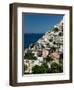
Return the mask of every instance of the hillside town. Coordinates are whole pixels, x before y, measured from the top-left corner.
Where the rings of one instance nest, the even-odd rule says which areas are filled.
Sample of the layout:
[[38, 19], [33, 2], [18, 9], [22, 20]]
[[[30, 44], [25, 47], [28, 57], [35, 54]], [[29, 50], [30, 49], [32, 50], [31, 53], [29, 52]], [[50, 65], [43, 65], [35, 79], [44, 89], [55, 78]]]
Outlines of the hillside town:
[[62, 73], [63, 71], [63, 24], [64, 24], [62, 19], [59, 23], [54, 26], [52, 30], [50, 30], [43, 35], [37, 42], [30, 44], [30, 46], [28, 48], [24, 49], [24, 74], [36, 74], [51, 73]]

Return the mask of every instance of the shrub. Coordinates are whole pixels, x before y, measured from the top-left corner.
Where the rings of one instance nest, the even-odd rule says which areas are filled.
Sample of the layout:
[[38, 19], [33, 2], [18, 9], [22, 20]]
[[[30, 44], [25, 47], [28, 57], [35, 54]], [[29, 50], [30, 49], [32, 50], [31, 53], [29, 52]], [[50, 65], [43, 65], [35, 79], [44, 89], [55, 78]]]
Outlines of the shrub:
[[54, 63], [51, 64], [51, 73], [59, 73], [63, 72], [63, 66], [54, 62]]
[[24, 59], [26, 59], [37, 60], [37, 56], [36, 58], [32, 52], [28, 52], [26, 53], [25, 54]]
[[51, 73], [51, 69], [48, 67], [47, 63], [43, 63], [42, 66], [46, 69], [46, 73]]
[[24, 64], [24, 71], [27, 70], [27, 65]]
[[63, 59], [60, 59], [59, 62], [62, 66], [63, 64]]
[[52, 58], [49, 56], [48, 55], [45, 59], [47, 63], [48, 62], [52, 61]]
[[32, 71], [34, 74], [47, 73], [48, 71], [48, 66], [45, 64], [44, 64], [40, 66], [36, 65], [33, 67], [32, 66]]
[[48, 67], [47, 63], [44, 63], [41, 65], [48, 69]]
[[60, 71], [63, 72], [63, 59], [60, 59], [59, 61], [60, 67]]

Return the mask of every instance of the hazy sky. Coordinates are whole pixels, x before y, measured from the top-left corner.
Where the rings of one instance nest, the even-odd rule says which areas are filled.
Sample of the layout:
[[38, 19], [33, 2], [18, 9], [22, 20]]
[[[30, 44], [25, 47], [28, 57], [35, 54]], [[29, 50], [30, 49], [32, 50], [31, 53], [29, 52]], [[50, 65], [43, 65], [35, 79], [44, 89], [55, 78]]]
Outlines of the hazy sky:
[[53, 26], [54, 25], [61, 21], [63, 19], [63, 15], [50, 15], [52, 14], [48, 15], [44, 15], [36, 14], [31, 14], [33, 13], [27, 14], [23, 13], [23, 18], [22, 16], [23, 22], [23, 29], [25, 33], [44, 33], [50, 30]]

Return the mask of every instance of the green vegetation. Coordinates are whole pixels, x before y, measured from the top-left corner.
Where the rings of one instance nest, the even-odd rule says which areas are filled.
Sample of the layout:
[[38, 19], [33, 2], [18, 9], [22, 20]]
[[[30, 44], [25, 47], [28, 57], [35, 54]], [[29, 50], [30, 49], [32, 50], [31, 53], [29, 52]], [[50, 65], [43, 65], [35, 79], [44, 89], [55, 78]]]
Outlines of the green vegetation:
[[52, 59], [50, 56], [48, 56], [45, 58], [44, 59], [47, 63], [53, 60]]
[[36, 65], [32, 68], [32, 72], [35, 74], [42, 73], [46, 73], [46, 69], [42, 66], [43, 67]]
[[61, 64], [58, 64], [54, 62], [51, 64], [51, 68], [48, 67], [47, 63], [43, 63], [41, 66], [35, 65], [32, 69], [33, 72], [31, 73], [35, 74], [48, 73], [62, 73], [63, 71], [63, 64], [59, 63]]
[[63, 66], [60, 64], [58, 64], [54, 62], [54, 63], [51, 64], [51, 73], [59, 73], [63, 72]]
[[63, 60], [61, 58], [59, 61], [59, 64], [63, 65]]
[[60, 72], [63, 72], [63, 59], [60, 59], [59, 62], [60, 67], [58, 68], [60, 68]]
[[[62, 73], [63, 71], [63, 54], [64, 53], [60, 54], [60, 59], [58, 64], [55, 62], [54, 61], [51, 65], [51, 68], [48, 67], [48, 63], [52, 62], [53, 59], [48, 55], [46, 58], [44, 58], [45, 63], [44, 61], [41, 66], [37, 65], [33, 66], [32, 69], [32, 73], [35, 74], [48, 73]], [[31, 51], [30, 51], [26, 53], [25, 54], [24, 58], [27, 59], [33, 60], [37, 60], [37, 59]], [[24, 72], [27, 68], [27, 65], [24, 65]], [[55, 48], [51, 47], [53, 48], [53, 51], [55, 51]], [[40, 52], [39, 51], [39, 53], [40, 53]]]
[[33, 74], [39, 74], [44, 73], [48, 73], [49, 69], [47, 64], [45, 63], [40, 66], [36, 65], [32, 68]]
[[25, 54], [24, 59], [26, 59], [37, 60], [37, 56], [36, 58], [33, 53], [30, 51], [26, 53]]
[[24, 71], [27, 70], [27, 65], [24, 64]]
[[30, 44], [29, 47], [25, 48], [24, 49], [24, 61], [25, 59], [24, 64], [25, 64], [24, 67], [24, 73], [27, 74], [37, 74], [50, 73], [48, 74], [55, 73], [62, 73], [63, 71], [63, 21], [59, 22], [61, 23], [58, 23], [52, 27], [49, 31], [45, 32], [45, 34], [39, 38], [38, 39], [36, 42]]
[[42, 66], [46, 69], [46, 73], [51, 73], [51, 69], [48, 67], [47, 63], [43, 63]]
[[63, 59], [63, 53], [60, 54], [60, 59]]

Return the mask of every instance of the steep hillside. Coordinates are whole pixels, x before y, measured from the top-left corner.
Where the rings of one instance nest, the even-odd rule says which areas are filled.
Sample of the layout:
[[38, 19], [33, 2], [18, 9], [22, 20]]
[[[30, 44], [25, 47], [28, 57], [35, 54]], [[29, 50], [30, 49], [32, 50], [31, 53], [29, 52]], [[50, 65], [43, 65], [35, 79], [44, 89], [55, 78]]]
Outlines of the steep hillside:
[[55, 25], [52, 30], [50, 30], [43, 35], [38, 41], [37, 39], [37, 42], [33, 43], [28, 47], [30, 48], [26, 48], [24, 51], [24, 74], [30, 74], [34, 73], [32, 74], [49, 73], [59, 73], [63, 72], [63, 19], [62, 21]]
[[63, 48], [63, 21], [61, 21], [61, 22], [54, 26], [53, 28], [54, 29], [50, 31], [45, 33], [45, 35], [43, 35], [43, 37], [39, 39], [36, 43], [32, 44], [31, 44], [29, 48], [34, 50], [34, 49], [38, 50], [36, 49], [42, 49], [46, 48], [44, 49], [48, 48], [52, 48], [53, 47], [57, 49], [57, 50], [62, 52]]

